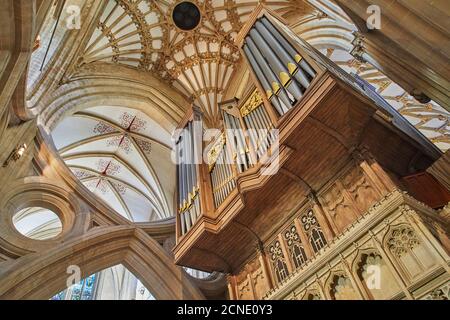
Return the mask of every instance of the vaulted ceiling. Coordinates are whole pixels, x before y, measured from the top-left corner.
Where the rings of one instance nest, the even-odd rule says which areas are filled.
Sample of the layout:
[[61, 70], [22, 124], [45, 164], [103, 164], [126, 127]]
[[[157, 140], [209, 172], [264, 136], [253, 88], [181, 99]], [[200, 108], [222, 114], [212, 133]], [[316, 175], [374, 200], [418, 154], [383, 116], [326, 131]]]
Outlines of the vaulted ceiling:
[[[353, 33], [357, 29], [340, 9], [330, 0], [191, 0], [199, 14], [191, 10], [191, 27], [184, 28], [174, 20], [174, 9], [184, 0], [66, 0], [65, 5], [80, 4], [88, 8], [94, 3], [100, 6], [92, 15], [92, 21], [85, 20], [80, 35], [61, 26], [56, 29], [57, 6], [53, 7], [40, 34], [40, 47], [33, 53], [29, 68], [28, 84], [31, 108], [38, 105], [39, 115], [49, 130], [54, 129], [52, 135], [61, 157], [83, 184], [123, 216], [133, 221], [150, 221], [168, 217], [173, 214], [172, 204], [175, 187], [175, 168], [170, 158], [171, 138], [167, 123], [163, 126], [161, 120], [169, 114], [174, 116], [167, 121], [175, 124], [192, 101], [202, 108], [208, 125], [215, 126], [220, 121], [218, 103], [223, 99], [241, 71], [240, 56], [234, 41], [238, 33], [258, 3], [263, 1], [271, 9], [281, 14], [296, 32], [349, 72], [355, 72], [375, 86], [380, 94], [423, 133], [443, 150], [450, 148], [449, 114], [435, 103], [420, 104], [397, 85], [369, 64], [360, 62], [349, 54], [352, 49]], [[53, 77], [56, 85], [54, 92], [44, 88]], [[77, 44], [69, 48], [74, 52], [66, 64], [65, 58], [71, 41]], [[68, 14], [62, 9], [62, 22]], [[150, 77], [159, 81], [148, 82]], [[148, 98], [150, 91], [155, 97]]]
[[171, 137], [157, 123], [141, 112], [123, 107], [99, 106], [84, 110], [64, 119], [55, 129], [52, 134], [56, 146], [62, 158], [73, 173], [89, 190], [101, 198], [111, 207], [126, 218], [134, 222], [144, 222], [167, 218], [172, 215], [173, 192], [175, 181], [175, 167], [170, 159], [171, 153]]
[[[238, 49], [234, 42], [237, 34], [259, 1], [251, 0], [193, 0], [188, 2], [198, 10], [199, 18], [198, 26], [194, 22], [192, 30], [186, 30], [175, 23], [176, 12], [175, 7], [184, 1], [166, 0], [108, 0], [105, 8], [79, 62], [80, 66], [98, 61], [110, 62], [126, 65], [153, 73], [170, 83], [201, 107], [209, 124], [217, 124], [219, 120], [219, 112], [217, 103], [221, 101], [240, 57]], [[314, 9], [303, 0], [268, 0], [264, 2], [272, 9], [288, 18], [293, 15], [299, 16], [312, 13]]]
[[61, 221], [55, 213], [48, 209], [37, 207], [30, 207], [21, 210], [13, 216], [13, 223], [17, 231], [18, 231], [23, 235], [29, 238], [37, 240], [44, 240], [53, 238], [60, 234], [62, 230], [62, 225]]
[[375, 87], [377, 92], [391, 105], [431, 141], [437, 145], [441, 150], [445, 151], [450, 148], [450, 121], [448, 112], [436, 103], [432, 101], [426, 104], [419, 103], [402, 88], [368, 63], [364, 63], [356, 59], [347, 52], [335, 49], [324, 49], [320, 51], [332, 60], [343, 69], [349, 73], [355, 73]]

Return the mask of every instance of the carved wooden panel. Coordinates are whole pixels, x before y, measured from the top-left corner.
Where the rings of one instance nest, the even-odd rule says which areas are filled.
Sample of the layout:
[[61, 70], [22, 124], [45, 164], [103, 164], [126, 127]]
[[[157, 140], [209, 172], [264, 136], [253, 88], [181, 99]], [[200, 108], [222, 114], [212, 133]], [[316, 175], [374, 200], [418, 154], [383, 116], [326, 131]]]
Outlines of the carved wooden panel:
[[360, 213], [364, 212], [374, 203], [378, 200], [378, 196], [376, 191], [367, 178], [362, 170], [358, 167], [354, 167], [342, 178], [342, 182], [345, 188], [349, 193], [353, 200]]
[[330, 218], [332, 219], [340, 232], [341, 232], [354, 220], [355, 214], [353, 210], [352, 204], [345, 196], [341, 187], [337, 184], [333, 184], [333, 186], [326, 192], [322, 196], [325, 208], [329, 213]]
[[262, 299], [269, 289], [268, 285], [267, 284], [267, 280], [265, 277], [262, 267], [260, 266], [258, 269], [253, 272], [252, 273], [251, 277], [254, 287], [254, 293], [257, 299]]

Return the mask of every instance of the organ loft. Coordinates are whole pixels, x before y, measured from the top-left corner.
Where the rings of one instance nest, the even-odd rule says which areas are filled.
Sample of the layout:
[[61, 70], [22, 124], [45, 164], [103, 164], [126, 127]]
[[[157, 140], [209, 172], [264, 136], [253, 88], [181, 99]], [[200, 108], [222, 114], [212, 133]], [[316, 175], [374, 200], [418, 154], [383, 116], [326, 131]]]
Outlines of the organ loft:
[[450, 296], [449, 241], [450, 197], [450, 86], [448, 16], [450, 8], [446, 1], [332, 0], [253, 1], [249, 0], [0, 0], [0, 164], [0, 299], [107, 300], [223, 299], [230, 300], [448, 300]]

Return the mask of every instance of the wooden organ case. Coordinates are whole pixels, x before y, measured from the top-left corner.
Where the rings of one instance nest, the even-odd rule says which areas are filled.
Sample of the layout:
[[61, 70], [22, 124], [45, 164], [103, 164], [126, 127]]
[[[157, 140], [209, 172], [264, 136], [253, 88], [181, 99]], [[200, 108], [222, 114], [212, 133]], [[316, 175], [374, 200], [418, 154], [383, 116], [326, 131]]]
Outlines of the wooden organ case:
[[[260, 5], [238, 35], [237, 43], [251, 74], [253, 88], [244, 99], [227, 101], [221, 104], [223, 123], [222, 131], [208, 148], [202, 141], [200, 129], [194, 129], [193, 120], [201, 121], [201, 113], [193, 108], [180, 125], [186, 134], [180, 135], [178, 142], [184, 143], [182, 158], [200, 157], [203, 150], [209, 161], [191, 166], [179, 165], [177, 232], [177, 243], [174, 249], [176, 263], [205, 271], [217, 271], [229, 274], [230, 297], [236, 299], [259, 299], [296, 269], [320, 252], [374, 205], [395, 190], [410, 191], [413, 178], [421, 174], [441, 156], [441, 152], [378, 95], [375, 89], [361, 79], [348, 74], [290, 30], [277, 15]], [[433, 205], [443, 206], [450, 200], [448, 190], [430, 177], [426, 187], [439, 189], [439, 196], [433, 198]], [[414, 187], [415, 196], [421, 189]]]

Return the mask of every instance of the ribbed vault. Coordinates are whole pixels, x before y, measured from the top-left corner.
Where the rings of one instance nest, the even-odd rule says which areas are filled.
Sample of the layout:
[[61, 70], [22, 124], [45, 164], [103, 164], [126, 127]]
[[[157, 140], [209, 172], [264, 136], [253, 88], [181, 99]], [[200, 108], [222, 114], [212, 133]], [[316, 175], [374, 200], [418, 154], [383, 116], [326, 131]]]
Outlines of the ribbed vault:
[[[155, 74], [169, 83], [200, 106], [205, 114], [205, 119], [210, 125], [219, 123], [219, 111], [217, 103], [221, 101], [240, 57], [238, 49], [234, 42], [236, 35], [259, 1], [251, 0], [244, 1], [230, 0], [189, 0], [200, 12], [201, 18], [198, 26], [191, 30], [182, 30], [173, 21], [173, 11], [175, 6], [184, 1], [164, 0], [108, 0], [104, 10], [91, 37], [78, 62], [80, 66], [100, 61], [125, 65]], [[288, 19], [293, 16], [297, 17], [313, 13], [313, 8], [307, 2], [300, 0], [281, 1], [268, 0], [264, 3]]]
[[62, 158], [75, 176], [92, 192], [102, 199], [118, 212], [131, 221], [138, 222], [144, 222], [167, 218], [172, 215], [172, 202], [175, 178], [174, 167], [170, 159], [171, 153], [171, 138], [168, 132], [142, 112], [130, 108], [107, 106], [97, 106], [77, 112], [66, 118], [53, 130], [52, 135], [56, 146]]
[[443, 108], [433, 101], [426, 104], [420, 103], [394, 82], [374, 67], [368, 56], [368, 62], [351, 55], [355, 47], [355, 42], [358, 36], [356, 26], [350, 24], [342, 11], [337, 7], [325, 5], [326, 1], [316, 1], [316, 4], [327, 14], [320, 18], [300, 22], [293, 27], [295, 32], [318, 49], [345, 70], [350, 73], [355, 73], [375, 87], [378, 93], [423, 134], [444, 151], [450, 149], [450, 114]]

